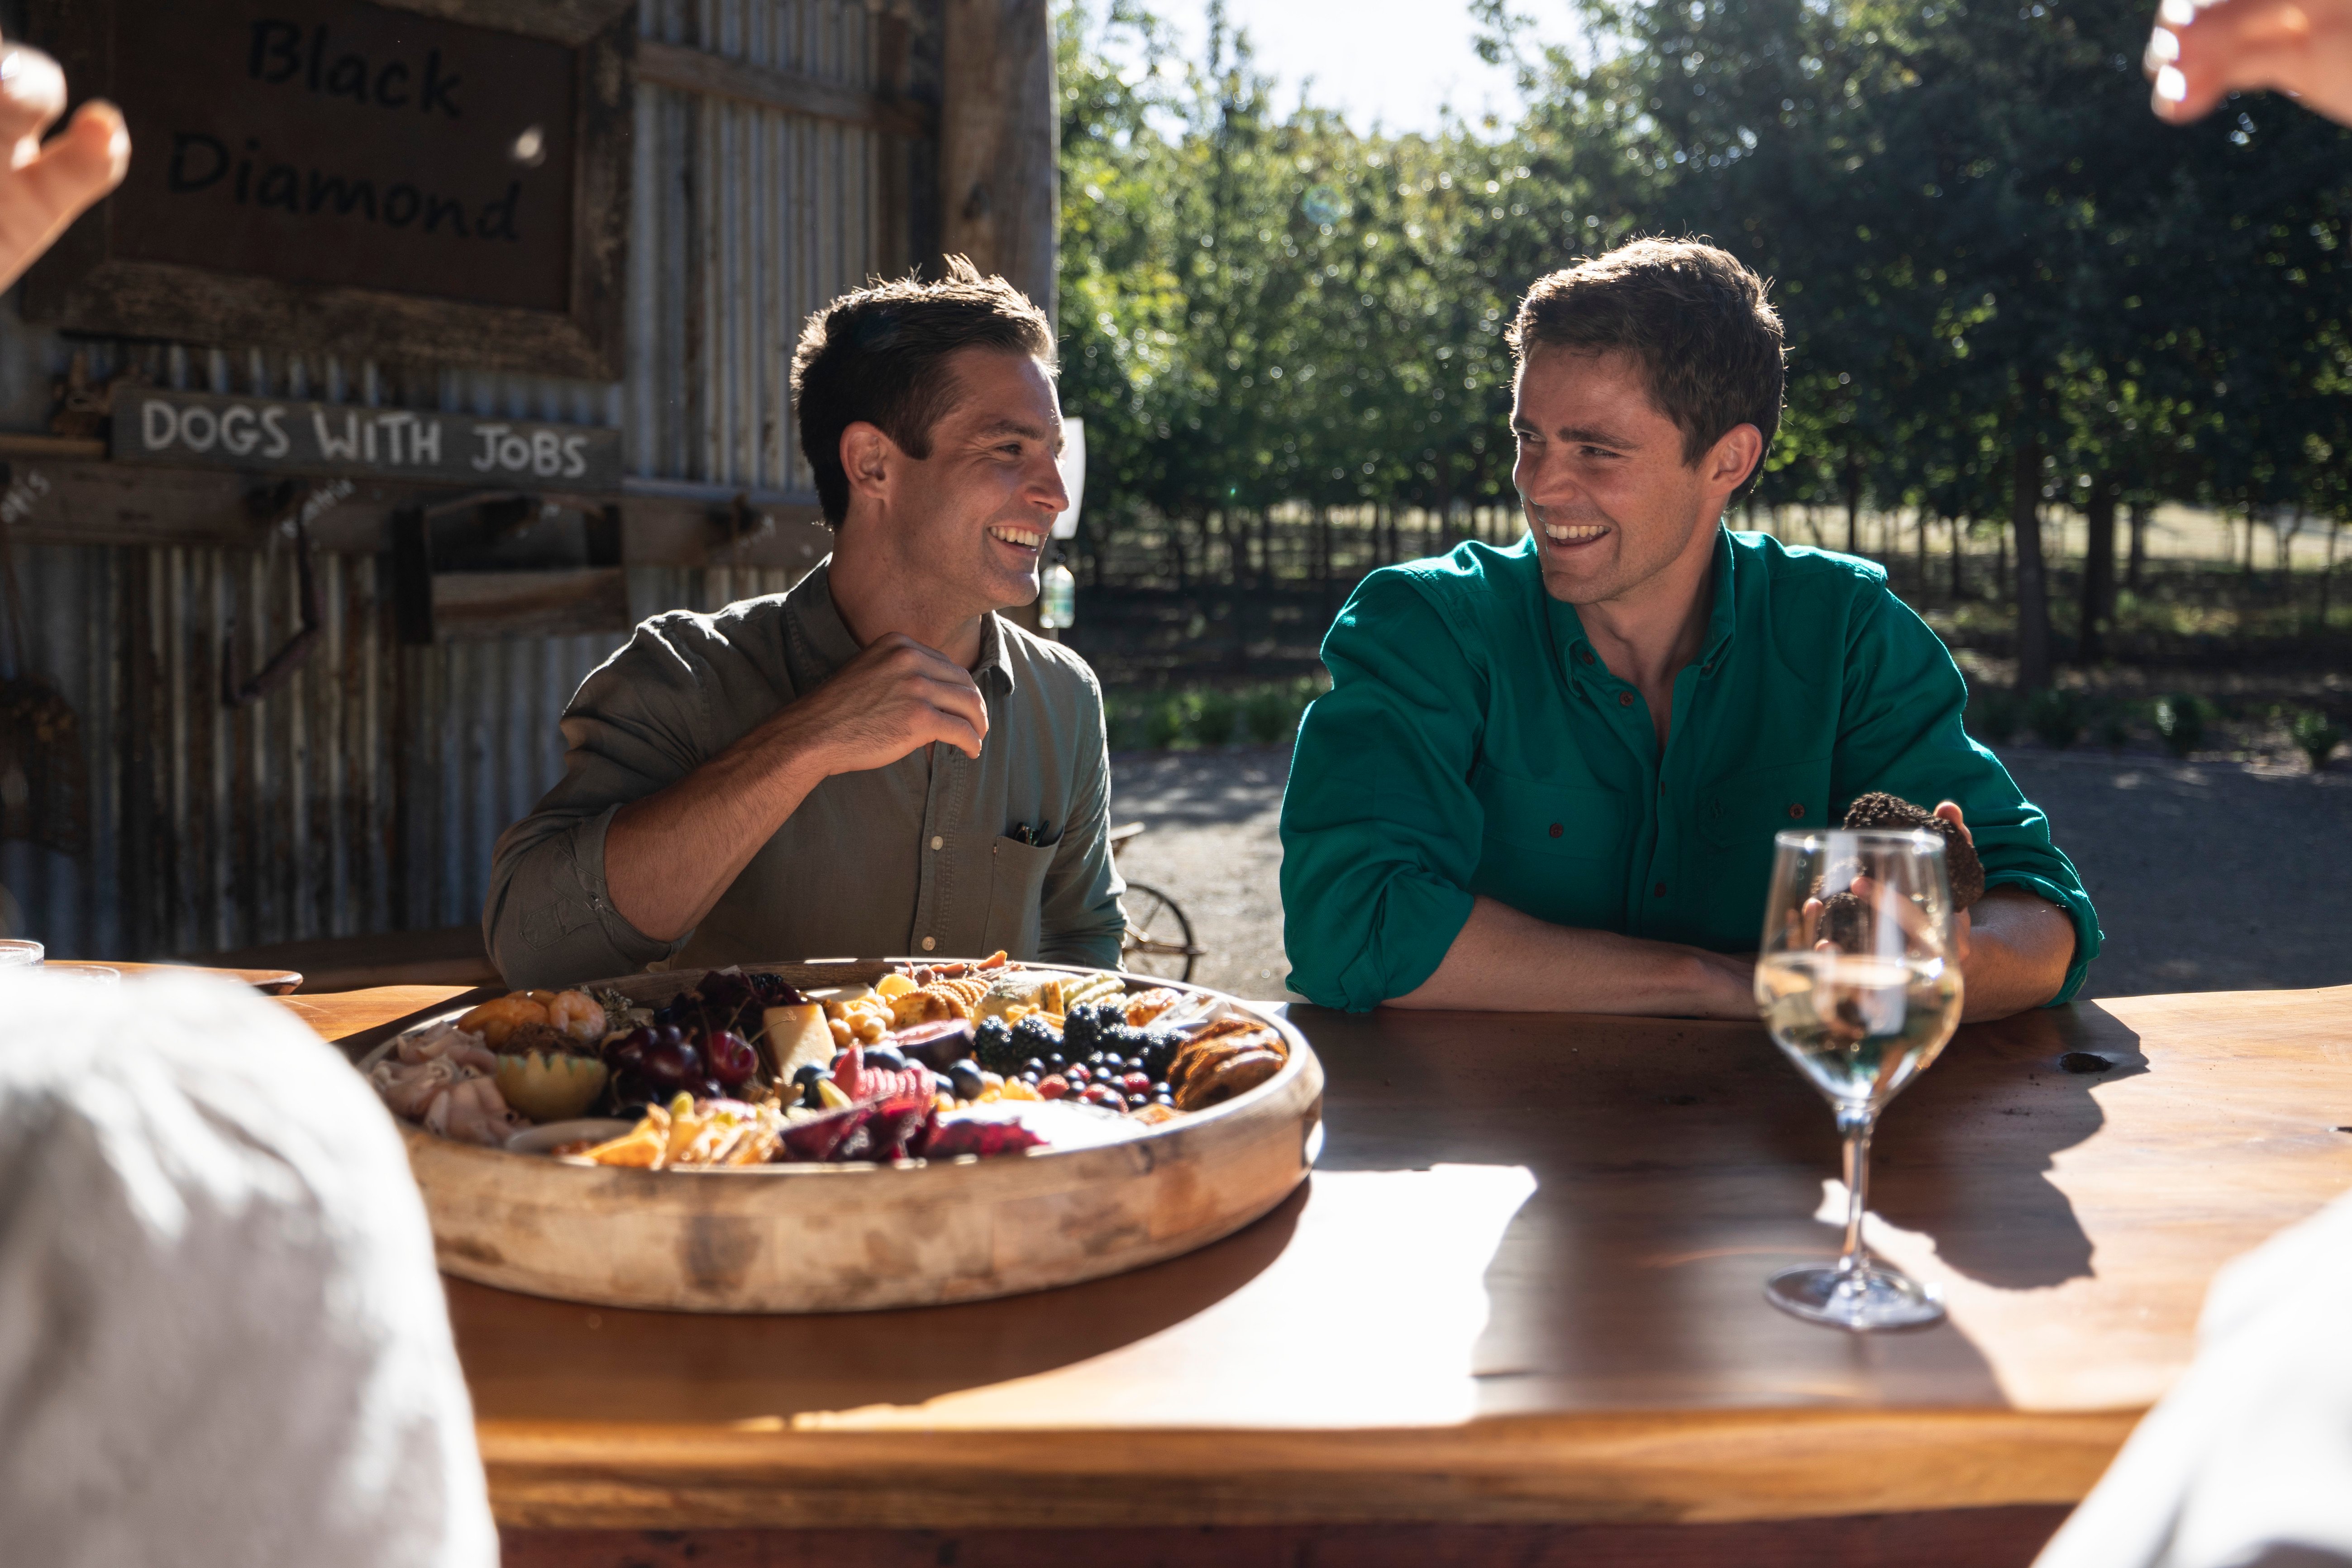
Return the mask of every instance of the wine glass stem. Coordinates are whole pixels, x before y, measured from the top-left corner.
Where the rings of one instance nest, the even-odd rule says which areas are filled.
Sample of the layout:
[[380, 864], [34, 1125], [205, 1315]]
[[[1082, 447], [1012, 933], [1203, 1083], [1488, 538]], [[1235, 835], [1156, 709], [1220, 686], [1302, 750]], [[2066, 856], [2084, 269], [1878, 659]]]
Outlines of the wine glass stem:
[[1867, 1206], [1868, 1163], [1874, 1114], [1869, 1108], [1842, 1108], [1838, 1112], [1838, 1122], [1844, 1140], [1844, 1177], [1850, 1197], [1843, 1252], [1838, 1267], [1842, 1275], [1857, 1275], [1866, 1267], [1867, 1257], [1863, 1241], [1863, 1224]]

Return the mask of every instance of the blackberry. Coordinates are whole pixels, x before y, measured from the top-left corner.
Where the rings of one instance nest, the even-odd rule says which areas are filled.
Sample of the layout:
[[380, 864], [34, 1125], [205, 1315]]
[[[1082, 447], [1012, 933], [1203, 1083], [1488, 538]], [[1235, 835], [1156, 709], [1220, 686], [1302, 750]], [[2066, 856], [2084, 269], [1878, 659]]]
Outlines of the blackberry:
[[1146, 1036], [1139, 1055], [1131, 1057], [1155, 1082], [1164, 1081], [1183, 1042], [1181, 1037], [1172, 1031], [1139, 1031]]
[[1064, 1035], [1066, 1052], [1083, 1058], [1099, 1047], [1101, 1028], [1104, 1020], [1094, 1004], [1086, 1004], [1073, 1010], [1066, 1016]]
[[1051, 1051], [1065, 1049], [1063, 1037], [1042, 1016], [1032, 1014], [1022, 1017], [1013, 1027], [1012, 1039], [1017, 1053], [1013, 1058], [1015, 1065], [1032, 1056], [1043, 1056]]
[[986, 1070], [1005, 1074], [1016, 1071], [1024, 1059], [1035, 1054], [1034, 1049], [1017, 1040], [1013, 1031], [1002, 1018], [982, 1019], [976, 1028], [973, 1057]]

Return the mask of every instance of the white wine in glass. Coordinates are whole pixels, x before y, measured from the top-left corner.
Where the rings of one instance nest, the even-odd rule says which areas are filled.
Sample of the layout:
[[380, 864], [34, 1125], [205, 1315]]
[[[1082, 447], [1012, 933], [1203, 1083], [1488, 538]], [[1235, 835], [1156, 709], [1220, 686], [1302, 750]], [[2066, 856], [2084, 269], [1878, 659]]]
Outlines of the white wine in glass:
[[1876, 1115], [1938, 1055], [1958, 1022], [1962, 995], [1943, 839], [1932, 832], [1834, 831], [1779, 834], [1755, 984], [1759, 1007], [1772, 1038], [1832, 1104], [1843, 1139], [1848, 1215], [1843, 1253], [1835, 1265], [1786, 1269], [1767, 1282], [1767, 1299], [1795, 1316], [1854, 1330], [1912, 1327], [1938, 1321], [1945, 1313], [1938, 1292], [1870, 1258], [1862, 1239], [1870, 1140]]

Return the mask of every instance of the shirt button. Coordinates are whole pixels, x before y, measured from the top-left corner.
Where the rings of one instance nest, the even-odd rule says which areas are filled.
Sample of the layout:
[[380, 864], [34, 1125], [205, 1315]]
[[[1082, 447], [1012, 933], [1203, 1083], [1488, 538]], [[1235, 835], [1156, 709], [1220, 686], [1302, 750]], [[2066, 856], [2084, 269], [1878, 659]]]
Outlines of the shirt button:
[[1563, 824], [1554, 823], [1549, 826], [1549, 834], [1550, 837], [1557, 839], [1563, 836]]
[[1801, 819], [1806, 815], [1806, 809], [1803, 804], [1800, 802], [1791, 802], [1787, 808], [1787, 816], [1792, 819]]
[[927, 952], [934, 951], [936, 944], [936, 938], [927, 936], [923, 938], [920, 944], [923, 950]]
[[935, 851], [941, 849], [943, 846], [943, 837], [934, 836], [929, 842], [930, 848]]
[[1594, 660], [1594, 656], [1589, 648], [1579, 648], [1578, 655], [1580, 661], [1587, 665], [1592, 664]]
[[1621, 691], [1619, 698], [1620, 707], [1630, 708], [1634, 700], [1634, 694], [1629, 691]]
[[1663, 898], [1666, 896], [1667, 890], [1667, 885], [1663, 881], [1655, 884], [1654, 890], [1654, 896]]

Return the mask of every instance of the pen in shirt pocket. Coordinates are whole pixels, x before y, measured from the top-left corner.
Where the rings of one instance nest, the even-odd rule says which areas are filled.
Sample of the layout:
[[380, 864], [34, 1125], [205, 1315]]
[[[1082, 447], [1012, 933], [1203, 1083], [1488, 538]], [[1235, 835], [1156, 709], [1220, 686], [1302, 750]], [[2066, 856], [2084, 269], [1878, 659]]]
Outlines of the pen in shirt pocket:
[[1039, 847], [1045, 843], [1050, 826], [1050, 819], [1042, 819], [1034, 826], [1016, 825], [1008, 836], [1017, 842], [1033, 847]]

